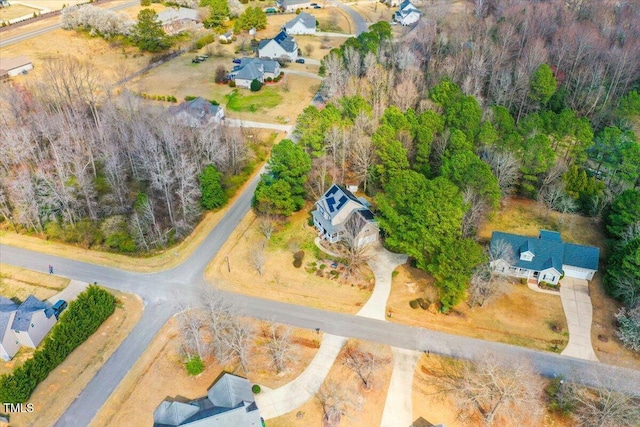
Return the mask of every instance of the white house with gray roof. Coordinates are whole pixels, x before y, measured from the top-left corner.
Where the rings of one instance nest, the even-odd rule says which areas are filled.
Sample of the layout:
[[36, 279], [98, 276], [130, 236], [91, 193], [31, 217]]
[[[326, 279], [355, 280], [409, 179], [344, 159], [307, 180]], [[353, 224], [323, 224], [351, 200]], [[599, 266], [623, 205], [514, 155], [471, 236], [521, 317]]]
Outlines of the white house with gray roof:
[[21, 346], [36, 348], [55, 324], [57, 320], [50, 305], [31, 295], [22, 304], [18, 305], [6, 298], [0, 296], [0, 357], [5, 360], [10, 360], [16, 353]]
[[169, 113], [181, 122], [190, 127], [198, 127], [207, 125], [220, 123], [224, 118], [224, 112], [223, 108], [210, 102], [201, 97], [196, 97], [195, 99], [183, 102], [176, 106], [169, 107]]
[[232, 72], [228, 74], [229, 79], [234, 80], [237, 87], [250, 88], [251, 83], [254, 79], [263, 82], [267, 79], [277, 77], [280, 73], [280, 64], [275, 60], [259, 58], [249, 58], [245, 57], [240, 59], [240, 63], [233, 68]]
[[399, 23], [404, 26], [410, 25], [416, 22], [420, 19], [421, 15], [421, 11], [409, 0], [404, 0], [399, 6], [398, 10], [394, 13], [393, 18], [394, 21]]
[[20, 343], [17, 339], [11, 328], [12, 323], [19, 306], [9, 299], [4, 297], [0, 296], [0, 356], [3, 360], [8, 361], [16, 354], [20, 347]]
[[[557, 284], [563, 275], [569, 277], [580, 279], [591, 280], [598, 269], [599, 255], [599, 248], [590, 246], [566, 243], [562, 241], [560, 233], [541, 229], [537, 238], [495, 231], [492, 233], [491, 244], [491, 250], [500, 253], [500, 258], [491, 262], [492, 269], [497, 273], [514, 277], [523, 278], [536, 283], [546, 282], [552, 284]], [[497, 250], [500, 246], [503, 250]]]
[[312, 15], [305, 12], [302, 12], [294, 18], [286, 23], [282, 28], [287, 34], [292, 35], [315, 35], [316, 31], [316, 18]]
[[251, 384], [247, 379], [228, 373], [224, 373], [207, 392], [207, 396], [186, 403], [173, 401], [163, 401], [154, 412], [154, 427], [175, 427], [179, 426], [198, 427], [259, 427], [263, 424], [251, 388]]
[[282, 10], [286, 12], [294, 12], [298, 9], [305, 9], [310, 7], [312, 1], [306, 0], [277, 0], [276, 3], [278, 7]]
[[332, 243], [336, 243], [349, 237], [353, 238], [356, 245], [361, 245], [375, 242], [379, 236], [379, 229], [369, 208], [366, 200], [357, 197], [343, 186], [333, 184], [321, 198], [316, 203], [316, 209], [312, 213], [313, 220], [320, 237]]
[[293, 37], [290, 36], [283, 30], [275, 37], [271, 39], [264, 39], [259, 42], [258, 53], [260, 58], [281, 59], [295, 61], [298, 56], [298, 46]]

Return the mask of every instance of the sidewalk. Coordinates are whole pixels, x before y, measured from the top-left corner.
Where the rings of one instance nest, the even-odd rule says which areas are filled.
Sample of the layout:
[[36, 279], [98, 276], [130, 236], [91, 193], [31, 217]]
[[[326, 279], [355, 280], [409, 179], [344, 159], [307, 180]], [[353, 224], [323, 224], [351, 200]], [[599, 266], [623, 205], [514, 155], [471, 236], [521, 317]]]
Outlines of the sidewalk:
[[324, 334], [320, 347], [316, 355], [304, 372], [291, 382], [279, 388], [258, 394], [254, 396], [261, 415], [264, 419], [274, 418], [294, 410], [313, 397], [323, 383], [337, 356], [348, 338], [328, 334]]
[[392, 347], [394, 362], [393, 372], [387, 393], [387, 397], [380, 426], [383, 427], [411, 427], [413, 422], [412, 399], [412, 389], [415, 367], [422, 354], [423, 353]]

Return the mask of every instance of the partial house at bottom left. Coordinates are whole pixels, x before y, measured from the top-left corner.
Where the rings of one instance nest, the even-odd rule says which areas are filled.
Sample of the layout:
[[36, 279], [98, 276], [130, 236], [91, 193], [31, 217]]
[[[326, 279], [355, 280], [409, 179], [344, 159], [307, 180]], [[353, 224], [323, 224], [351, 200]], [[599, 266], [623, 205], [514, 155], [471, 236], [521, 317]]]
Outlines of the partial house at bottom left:
[[31, 295], [23, 303], [19, 305], [7, 298], [0, 296], [0, 358], [8, 361], [15, 355], [21, 346], [36, 348], [55, 324], [57, 320], [53, 309], [46, 303]]
[[175, 427], [179, 426], [198, 427], [258, 427], [264, 426], [251, 388], [251, 384], [247, 379], [224, 372], [208, 391], [206, 396], [197, 399], [186, 403], [175, 401], [163, 401], [154, 412], [154, 422], [153, 427]]

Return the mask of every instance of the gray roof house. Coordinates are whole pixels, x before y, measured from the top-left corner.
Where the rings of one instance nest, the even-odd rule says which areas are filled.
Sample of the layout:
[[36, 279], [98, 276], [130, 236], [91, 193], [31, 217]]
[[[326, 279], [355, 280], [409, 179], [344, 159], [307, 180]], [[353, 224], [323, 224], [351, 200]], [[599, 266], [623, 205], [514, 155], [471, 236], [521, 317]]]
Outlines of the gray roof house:
[[309, 0], [277, 0], [276, 3], [279, 8], [286, 12], [294, 12], [298, 9], [304, 9], [310, 7], [311, 1]]
[[154, 412], [154, 427], [175, 427], [179, 426], [198, 427], [259, 427], [263, 424], [251, 388], [251, 384], [247, 379], [225, 372], [208, 391], [206, 396], [186, 403], [163, 401]]
[[527, 279], [536, 283], [545, 282], [557, 285], [562, 275], [580, 279], [591, 280], [598, 269], [599, 255], [599, 248], [590, 246], [572, 244], [563, 242], [559, 233], [552, 231], [540, 230], [538, 237], [531, 237], [495, 231], [492, 233], [491, 246], [499, 245], [501, 241], [505, 243], [511, 248], [511, 256], [506, 256], [491, 262], [492, 269], [500, 274]]
[[31, 294], [18, 308], [12, 323], [11, 328], [21, 345], [36, 348], [42, 340], [48, 333], [55, 324], [57, 320], [50, 305], [40, 300]]
[[16, 337], [11, 328], [12, 323], [19, 306], [9, 299], [0, 296], [0, 357], [4, 360], [9, 361], [18, 352], [20, 345]]
[[365, 199], [358, 198], [341, 185], [333, 184], [316, 203], [316, 209], [312, 213], [314, 224], [318, 231], [320, 237], [332, 243], [340, 242], [350, 235], [355, 239], [355, 244], [360, 245], [371, 243], [377, 240], [379, 236], [379, 229]]
[[283, 59], [287, 59], [293, 61], [298, 57], [298, 46], [293, 37], [289, 36], [284, 30], [271, 39], [264, 39], [259, 42], [258, 53], [260, 58]]
[[262, 82], [268, 78], [276, 78], [280, 73], [280, 64], [275, 60], [259, 58], [249, 58], [245, 57], [240, 59], [240, 64], [238, 64], [228, 76], [228, 77], [236, 82], [236, 86], [240, 87], [249, 88], [252, 80], [256, 79]]
[[404, 26], [413, 24], [419, 20], [421, 16], [420, 10], [409, 0], [404, 0], [399, 6], [398, 11], [395, 12], [393, 16], [393, 20], [399, 23]]
[[286, 23], [282, 28], [287, 34], [316, 34], [316, 18], [312, 15], [305, 12], [302, 12], [294, 18]]
[[0, 58], [0, 78], [7, 77], [13, 77], [17, 76], [21, 74], [25, 74], [29, 71], [33, 69], [34, 67], [31, 61], [27, 56], [21, 54], [21, 56], [10, 58]]
[[192, 100], [183, 102], [176, 106], [169, 107], [169, 113], [190, 127], [198, 127], [213, 123], [220, 123], [224, 118], [224, 109], [218, 105], [215, 105], [201, 97], [198, 97]]
[[162, 25], [164, 32], [171, 35], [180, 33], [187, 30], [201, 28], [202, 26], [198, 10], [182, 7], [176, 8], [170, 8], [158, 13], [158, 20]]

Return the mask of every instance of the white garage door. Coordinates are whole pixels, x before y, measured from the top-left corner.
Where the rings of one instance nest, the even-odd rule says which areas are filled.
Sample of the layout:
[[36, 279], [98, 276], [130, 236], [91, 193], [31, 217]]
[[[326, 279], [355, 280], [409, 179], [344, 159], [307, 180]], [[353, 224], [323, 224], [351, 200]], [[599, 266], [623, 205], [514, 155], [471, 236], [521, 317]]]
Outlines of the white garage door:
[[569, 267], [564, 267], [564, 270], [565, 276], [574, 278], [590, 280], [593, 278], [593, 273], [592, 271], [584, 270], [580, 270]]

